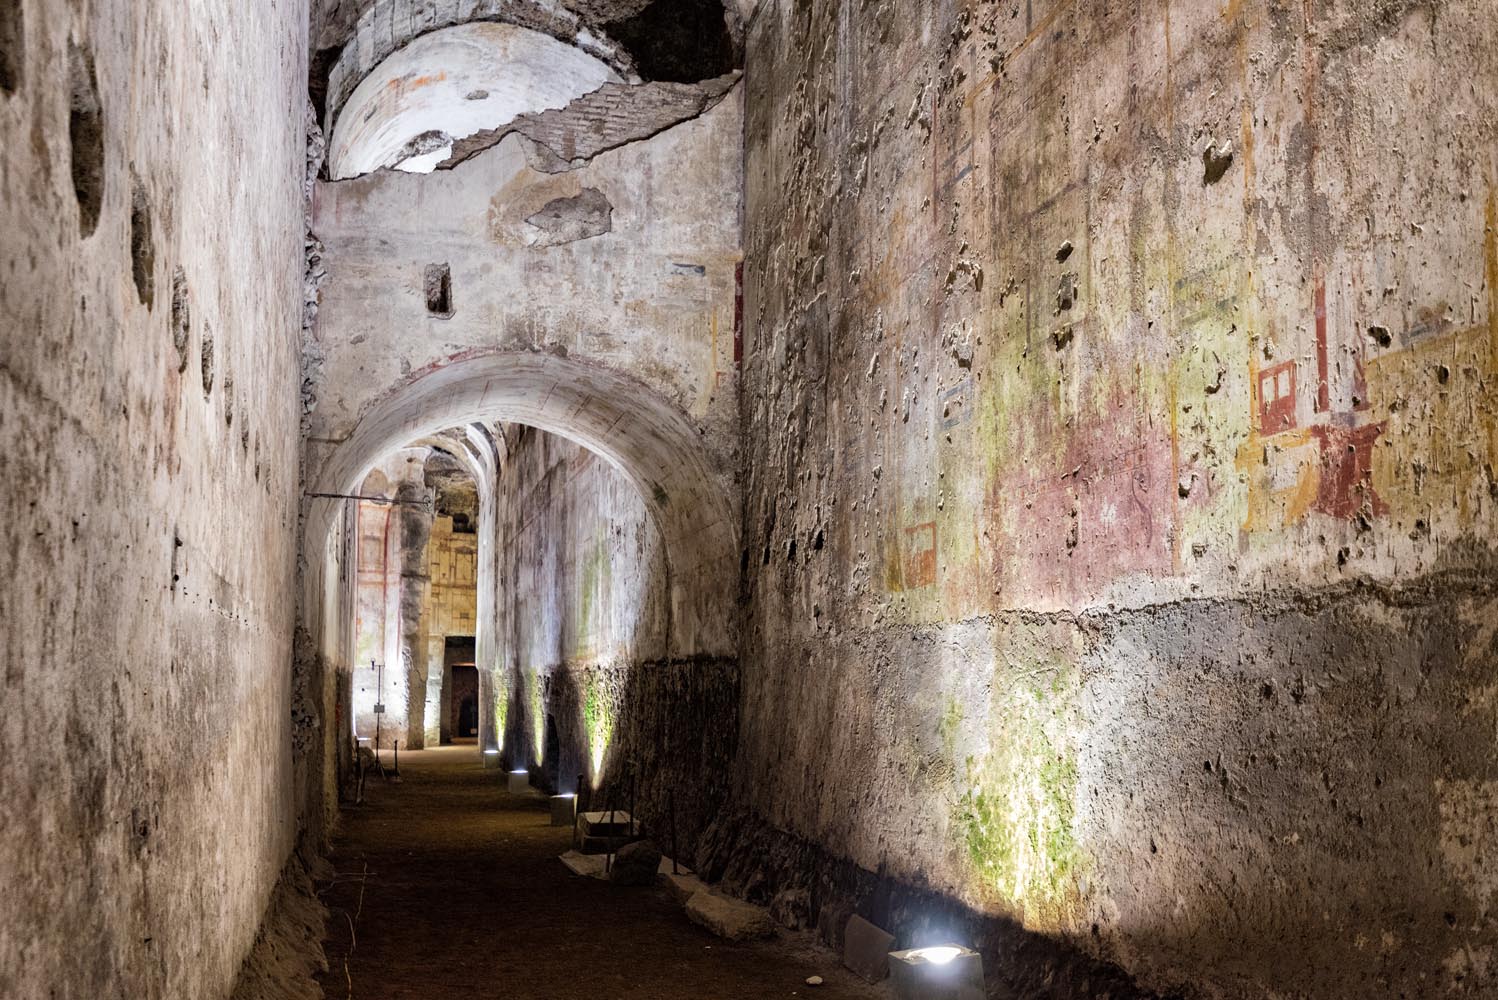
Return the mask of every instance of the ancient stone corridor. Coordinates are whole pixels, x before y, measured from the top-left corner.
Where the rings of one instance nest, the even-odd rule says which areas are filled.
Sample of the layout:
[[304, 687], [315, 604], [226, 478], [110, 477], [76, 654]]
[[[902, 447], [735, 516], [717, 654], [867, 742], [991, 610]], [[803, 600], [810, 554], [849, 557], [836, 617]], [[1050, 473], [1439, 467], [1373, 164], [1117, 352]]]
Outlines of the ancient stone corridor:
[[1498, 997], [1498, 1], [1449, 0], [0, 0], [0, 999], [315, 1000], [319, 998], [878, 997], [899, 1000], [1390, 1000]]

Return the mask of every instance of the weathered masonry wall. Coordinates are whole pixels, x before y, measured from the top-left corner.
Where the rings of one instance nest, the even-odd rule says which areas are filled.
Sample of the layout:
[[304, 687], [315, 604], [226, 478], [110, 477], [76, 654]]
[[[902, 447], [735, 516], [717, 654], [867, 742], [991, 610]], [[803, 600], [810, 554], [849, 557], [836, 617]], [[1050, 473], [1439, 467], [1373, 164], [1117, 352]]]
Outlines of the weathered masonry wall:
[[6, 456], [0, 515], [0, 621], [5, 622], [0, 752], [5, 761], [0, 810], [0, 996], [224, 997], [246, 953], [297, 832], [292, 796], [291, 682], [295, 553], [305, 78], [306, 3], [158, 5], [102, 0], [64, 5], [20, 0], [0, 15], [0, 342], [0, 447]]
[[[1148, 989], [1229, 998], [1488, 995], [1496, 988], [1492, 808], [1498, 791], [1494, 552], [1498, 478], [1498, 9], [1483, 1], [1302, 3], [780, 2], [763, 5], [750, 28], [746, 72], [745, 453], [748, 596], [740, 781], [759, 818], [796, 842], [969, 907], [1019, 944], [997, 967], [1024, 984], [1069, 950], [1119, 965]], [[857, 902], [908, 934], [921, 915], [886, 891]]]
[[684, 848], [703, 825], [728, 776], [736, 708], [736, 665], [718, 658], [667, 659], [669, 621], [666, 553], [639, 493], [616, 469], [593, 453], [557, 436], [513, 425], [505, 430], [510, 454], [497, 480], [497, 667], [486, 680], [506, 737], [503, 748], [512, 767], [530, 767], [535, 781], [547, 789], [573, 792], [584, 774], [584, 792], [597, 807], [606, 801], [612, 782], [615, 806], [624, 807], [632, 774], [640, 811], [669, 850], [670, 788], [676, 791], [677, 834]]

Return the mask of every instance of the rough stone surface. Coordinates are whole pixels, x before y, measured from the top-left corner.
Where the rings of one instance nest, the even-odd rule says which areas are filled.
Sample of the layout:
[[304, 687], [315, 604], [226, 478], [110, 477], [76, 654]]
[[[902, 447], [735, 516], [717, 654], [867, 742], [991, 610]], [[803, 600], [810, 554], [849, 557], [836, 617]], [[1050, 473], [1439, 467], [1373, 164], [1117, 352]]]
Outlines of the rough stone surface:
[[[311, 874], [298, 857], [292, 857], [277, 886], [256, 941], [237, 978], [230, 1000], [323, 1000], [323, 993], [314, 978], [328, 969], [321, 943], [326, 932], [327, 910], [317, 895]], [[332, 876], [332, 870], [323, 863], [327, 873], [319, 877]]]
[[690, 919], [719, 937], [732, 941], [742, 941], [768, 937], [773, 933], [773, 923], [765, 909], [733, 898], [707, 891], [699, 891], [689, 899], [686, 905], [686, 913]]
[[775, 894], [769, 905], [770, 916], [778, 923], [791, 930], [799, 930], [813, 925], [810, 893], [805, 889], [785, 889]]
[[611, 230], [612, 206], [602, 192], [592, 188], [585, 188], [578, 195], [554, 199], [542, 206], [540, 211], [525, 220], [539, 231], [532, 246], [553, 246], [598, 236]]
[[613, 883], [626, 886], [645, 886], [655, 884], [658, 880], [661, 852], [652, 841], [644, 840], [622, 846], [615, 855], [609, 873], [609, 878]]
[[1495, 781], [1494, 482], [1498, 373], [1498, 202], [1490, 153], [1498, 130], [1498, 20], [1490, 3], [972, 3], [784, 3], [765, 4], [751, 24], [746, 59], [746, 234], [743, 410], [747, 600], [739, 786], [763, 825], [745, 824], [714, 867], [761, 898], [818, 870], [890, 914], [878, 921], [903, 935], [935, 897], [953, 901], [974, 938], [1006, 942], [1001, 978], [1083, 997], [1101, 980], [1064, 952], [1120, 966], [1146, 989], [1222, 998], [1482, 995], [1495, 989], [1486, 819]]
[[[299, 829], [293, 790], [293, 652], [302, 271], [306, 3], [157, 5], [98, 0], [81, 7], [25, 1], [0, 13], [5, 64], [23, 67], [0, 88], [0, 439], [6, 478], [0, 490], [0, 621], [4, 622], [0, 725], [4, 793], [0, 797], [0, 995], [8, 997], [225, 997], [249, 950]], [[206, 392], [202, 360], [212, 336], [212, 377]]]
[[661, 538], [637, 489], [609, 463], [564, 438], [515, 425], [500, 430], [506, 461], [496, 481], [495, 578], [507, 599], [498, 609], [493, 631], [500, 654], [494, 671], [484, 675], [510, 757], [531, 763], [543, 788], [582, 793], [581, 809], [633, 808], [666, 851], [693, 852], [696, 838], [726, 794], [735, 734], [736, 666], [729, 660], [667, 657], [669, 615], [666, 559]]

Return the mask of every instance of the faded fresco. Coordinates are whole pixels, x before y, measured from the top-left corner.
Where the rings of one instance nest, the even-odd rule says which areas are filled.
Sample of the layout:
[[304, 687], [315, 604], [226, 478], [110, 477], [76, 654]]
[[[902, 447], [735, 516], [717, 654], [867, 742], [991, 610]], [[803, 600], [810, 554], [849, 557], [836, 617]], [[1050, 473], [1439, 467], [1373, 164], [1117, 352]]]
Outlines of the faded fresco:
[[[928, 2], [781, 2], [765, 7], [751, 28], [746, 74], [747, 208], [742, 349], [748, 587], [742, 779], [768, 823], [828, 850], [1121, 966], [1146, 986], [1228, 997], [1433, 995], [1498, 988], [1489, 865], [1472, 853], [1475, 812], [1494, 779], [1494, 545], [1498, 476], [1498, 15], [1488, 2]], [[1397, 871], [1374, 888], [1365, 871]]]

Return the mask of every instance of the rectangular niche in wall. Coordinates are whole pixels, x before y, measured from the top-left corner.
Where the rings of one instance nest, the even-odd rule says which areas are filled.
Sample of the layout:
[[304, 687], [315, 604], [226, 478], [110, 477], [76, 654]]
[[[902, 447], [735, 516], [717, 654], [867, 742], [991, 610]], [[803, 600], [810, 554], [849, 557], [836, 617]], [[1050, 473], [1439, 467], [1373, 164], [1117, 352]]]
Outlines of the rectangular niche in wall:
[[425, 272], [424, 285], [427, 312], [440, 318], [450, 318], [453, 314], [451, 272], [448, 263], [427, 265]]

